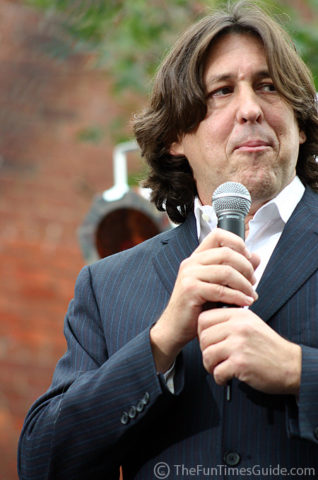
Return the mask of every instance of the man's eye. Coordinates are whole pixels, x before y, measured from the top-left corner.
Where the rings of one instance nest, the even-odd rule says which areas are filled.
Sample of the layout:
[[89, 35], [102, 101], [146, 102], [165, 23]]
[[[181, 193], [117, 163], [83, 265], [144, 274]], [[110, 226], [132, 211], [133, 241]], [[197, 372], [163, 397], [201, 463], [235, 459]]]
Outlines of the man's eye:
[[225, 86], [226, 87], [221, 87], [215, 90], [208, 95], [211, 97], [218, 97], [227, 95], [231, 93], [232, 93], [233, 89], [231, 87]]
[[270, 92], [272, 92], [276, 91], [275, 86], [271, 83], [264, 83], [262, 84], [261, 84], [259, 88], [263, 91]]

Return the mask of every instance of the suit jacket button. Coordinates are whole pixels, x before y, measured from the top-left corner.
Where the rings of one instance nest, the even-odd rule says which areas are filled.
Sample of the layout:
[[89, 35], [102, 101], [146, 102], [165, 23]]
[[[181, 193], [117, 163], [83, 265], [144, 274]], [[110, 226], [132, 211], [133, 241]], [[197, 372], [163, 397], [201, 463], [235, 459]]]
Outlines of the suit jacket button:
[[230, 466], [234, 466], [238, 465], [241, 459], [240, 455], [236, 452], [234, 451], [230, 451], [224, 454], [224, 461], [226, 465]]
[[128, 413], [124, 411], [122, 414], [121, 418], [120, 420], [123, 425], [125, 425], [129, 422], [129, 418]]
[[143, 397], [142, 402], [143, 400], [144, 405], [147, 405], [149, 402], [150, 398], [150, 394], [147, 392], [146, 392]]
[[137, 410], [135, 406], [131, 406], [128, 412], [128, 416], [132, 419], [136, 417], [137, 413]]
[[314, 436], [317, 441], [318, 439], [318, 427], [315, 427], [314, 432]]

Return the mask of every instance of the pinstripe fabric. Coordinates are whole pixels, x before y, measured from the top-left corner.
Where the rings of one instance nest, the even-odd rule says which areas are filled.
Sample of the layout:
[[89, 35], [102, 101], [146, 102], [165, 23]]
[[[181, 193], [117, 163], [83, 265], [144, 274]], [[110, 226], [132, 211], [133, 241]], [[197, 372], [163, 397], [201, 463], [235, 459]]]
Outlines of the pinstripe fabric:
[[[149, 340], [149, 328], [160, 315], [168, 300], [174, 284], [180, 262], [191, 253], [197, 244], [194, 219], [191, 215], [182, 226], [158, 236], [133, 249], [105, 259], [82, 270], [77, 281], [74, 298], [65, 317], [65, 334], [69, 348], [57, 366], [50, 389], [32, 407], [27, 416], [20, 440], [19, 455], [20, 480], [65, 479], [117, 479], [119, 465], [123, 465], [124, 479], [153, 479], [156, 462], [166, 462], [171, 468], [170, 479], [181, 477], [179, 464], [187, 468], [199, 465], [210, 468], [222, 465], [225, 451], [237, 451], [241, 457], [240, 467], [280, 465], [287, 468], [296, 466], [315, 467], [318, 475], [318, 442], [314, 434], [318, 421], [318, 196], [308, 189], [286, 227], [267, 267], [259, 286], [259, 298], [252, 309], [284, 337], [303, 345], [303, 364], [302, 383], [298, 406], [292, 397], [264, 395], [237, 381], [233, 381], [233, 398], [230, 403], [224, 401], [224, 392], [203, 369], [198, 341], [194, 340], [185, 347], [177, 362], [175, 396], [168, 392], [155, 370]], [[227, 478], [221, 468], [212, 478]], [[208, 478], [203, 472], [194, 478]]]

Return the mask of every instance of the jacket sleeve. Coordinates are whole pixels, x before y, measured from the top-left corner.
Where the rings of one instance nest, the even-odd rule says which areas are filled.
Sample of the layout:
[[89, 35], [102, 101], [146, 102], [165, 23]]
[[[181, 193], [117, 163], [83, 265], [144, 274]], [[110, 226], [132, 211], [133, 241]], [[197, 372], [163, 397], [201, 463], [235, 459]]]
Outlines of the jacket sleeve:
[[308, 440], [317, 444], [318, 442], [318, 379], [318, 349], [312, 347], [301, 345], [302, 349], [302, 364], [301, 383], [299, 397], [297, 400], [289, 404], [287, 420], [288, 431], [290, 435], [302, 438]]
[[[106, 341], [98, 307], [92, 288], [89, 267], [85, 267], [80, 274], [76, 285], [74, 298], [69, 307], [65, 320], [65, 335], [68, 347], [66, 353], [58, 363], [55, 371], [50, 389], [31, 408], [26, 418], [19, 443], [18, 464], [20, 480], [65, 479], [119, 479], [119, 466], [134, 447], [133, 437], [142, 429], [149, 429], [157, 409], [166, 409], [174, 396], [164, 386], [155, 369], [149, 338], [149, 327], [141, 332], [108, 358]], [[182, 387], [181, 382], [175, 391], [176, 396]], [[142, 421], [146, 416], [147, 422]]]

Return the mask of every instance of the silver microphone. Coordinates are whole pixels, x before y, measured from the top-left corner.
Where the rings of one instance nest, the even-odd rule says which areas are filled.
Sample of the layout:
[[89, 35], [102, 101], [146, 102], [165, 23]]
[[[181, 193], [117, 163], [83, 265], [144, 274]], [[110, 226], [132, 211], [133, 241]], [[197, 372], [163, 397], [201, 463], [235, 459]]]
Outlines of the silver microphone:
[[251, 203], [251, 198], [250, 194], [244, 185], [236, 182], [227, 182], [220, 185], [214, 192], [212, 197], [213, 207], [216, 213], [218, 220], [218, 227], [234, 233], [240, 236], [244, 241], [245, 237], [245, 229], [244, 220], [250, 209]]

